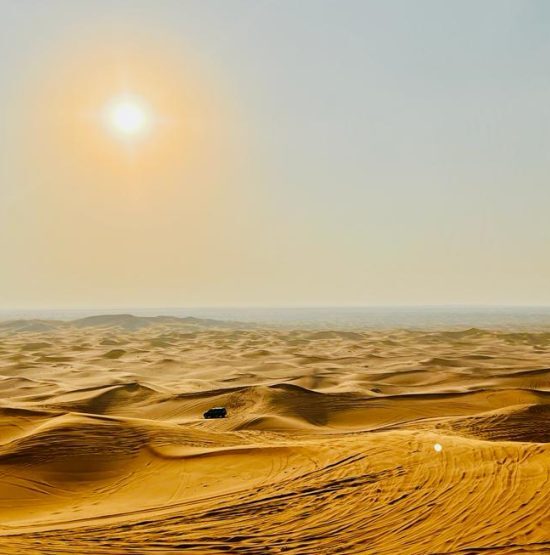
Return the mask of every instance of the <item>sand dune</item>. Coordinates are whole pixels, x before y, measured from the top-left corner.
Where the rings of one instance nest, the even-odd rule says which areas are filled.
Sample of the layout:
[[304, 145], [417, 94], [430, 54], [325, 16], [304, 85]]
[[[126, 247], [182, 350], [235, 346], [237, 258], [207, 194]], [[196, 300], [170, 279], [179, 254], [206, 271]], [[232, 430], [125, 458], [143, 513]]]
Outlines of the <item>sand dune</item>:
[[[208, 554], [489, 554], [550, 553], [550, 334], [471, 329], [443, 331], [320, 331], [248, 328], [206, 320], [114, 315], [80, 319], [74, 322], [22, 321], [0, 324], [0, 553], [57, 554], [193, 553]], [[202, 412], [218, 405], [227, 407], [229, 418], [204, 421]]]

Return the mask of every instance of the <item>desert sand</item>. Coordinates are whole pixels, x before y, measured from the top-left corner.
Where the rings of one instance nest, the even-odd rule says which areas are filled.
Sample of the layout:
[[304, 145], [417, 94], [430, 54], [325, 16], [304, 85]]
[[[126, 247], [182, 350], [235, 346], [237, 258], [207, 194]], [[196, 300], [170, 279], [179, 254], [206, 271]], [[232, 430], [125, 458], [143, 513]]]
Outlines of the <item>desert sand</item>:
[[[489, 554], [550, 553], [550, 332], [520, 332], [470, 329], [445, 331], [328, 331], [255, 328], [191, 319], [104, 316], [73, 321], [21, 321], [0, 323], [0, 554], [143, 554], [147, 553], [254, 554]], [[204, 420], [202, 413], [214, 405], [227, 407], [227, 419]]]

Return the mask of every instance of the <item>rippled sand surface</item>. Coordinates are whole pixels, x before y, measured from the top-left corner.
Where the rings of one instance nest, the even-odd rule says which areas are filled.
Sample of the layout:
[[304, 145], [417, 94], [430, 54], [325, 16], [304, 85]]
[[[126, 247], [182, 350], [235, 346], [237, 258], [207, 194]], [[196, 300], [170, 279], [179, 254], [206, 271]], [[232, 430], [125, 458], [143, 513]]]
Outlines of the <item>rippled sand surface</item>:
[[[147, 553], [254, 554], [491, 554], [550, 553], [550, 332], [502, 332], [475, 329], [455, 331], [326, 331], [251, 329], [190, 319], [107, 316], [68, 322], [23, 321], [0, 324], [0, 554], [143, 554]], [[229, 418], [205, 421], [201, 414], [212, 406], [226, 406]]]

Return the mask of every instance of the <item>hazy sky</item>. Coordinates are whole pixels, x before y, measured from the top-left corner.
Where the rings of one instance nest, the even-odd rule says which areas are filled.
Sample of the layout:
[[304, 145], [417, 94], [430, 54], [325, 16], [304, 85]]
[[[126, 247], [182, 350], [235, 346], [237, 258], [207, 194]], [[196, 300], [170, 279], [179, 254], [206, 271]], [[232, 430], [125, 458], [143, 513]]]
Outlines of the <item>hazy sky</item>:
[[[6, 308], [213, 305], [550, 304], [550, 4], [546, 1], [466, 0], [375, 1], [101, 0], [0, 0], [0, 306]], [[156, 117], [147, 138], [129, 146], [106, 129], [99, 116], [105, 105], [123, 91], [140, 96]]]

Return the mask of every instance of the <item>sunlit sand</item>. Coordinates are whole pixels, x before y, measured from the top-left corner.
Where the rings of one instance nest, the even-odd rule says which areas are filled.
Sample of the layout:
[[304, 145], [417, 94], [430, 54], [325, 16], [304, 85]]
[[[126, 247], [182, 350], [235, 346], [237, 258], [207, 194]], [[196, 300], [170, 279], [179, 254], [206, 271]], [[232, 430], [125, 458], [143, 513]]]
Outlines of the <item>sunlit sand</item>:
[[[67, 323], [25, 320], [0, 325], [1, 388], [0, 503], [0, 553], [90, 554], [163, 553], [314, 554], [541, 553], [550, 550], [550, 427], [550, 333], [521, 333], [482, 331], [313, 331], [258, 328], [204, 321], [105, 316]], [[213, 407], [226, 407], [227, 418], [203, 419], [203, 413]]]

